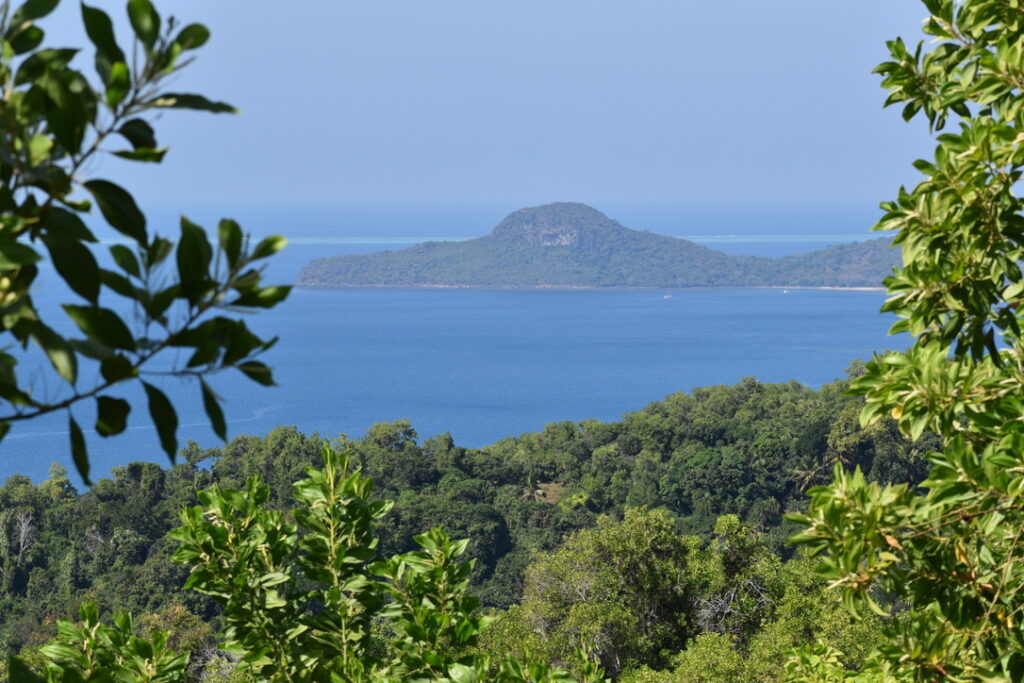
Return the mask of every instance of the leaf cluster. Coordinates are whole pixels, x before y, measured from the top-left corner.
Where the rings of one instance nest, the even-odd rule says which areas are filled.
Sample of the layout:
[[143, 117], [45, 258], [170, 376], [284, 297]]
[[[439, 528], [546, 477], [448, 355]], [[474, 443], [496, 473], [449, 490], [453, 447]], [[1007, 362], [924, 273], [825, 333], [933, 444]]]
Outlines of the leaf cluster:
[[[860, 419], [867, 425], [892, 417], [910, 439], [930, 429], [943, 437], [944, 448], [928, 456], [932, 469], [920, 492], [901, 485], [879, 486], [859, 474], [836, 470], [832, 484], [812, 490], [809, 514], [792, 518], [808, 528], [793, 538], [823, 555], [822, 573], [841, 589], [852, 612], [888, 612], [892, 603], [907, 605], [907, 618], [889, 622], [887, 643], [878, 649], [871, 666], [878, 676], [910, 677], [916, 680], [1020, 680], [1024, 675], [1024, 647], [1020, 627], [1024, 602], [1021, 563], [1024, 421], [1021, 310], [1024, 286], [1020, 264], [1024, 255], [1024, 205], [1018, 195], [1024, 160], [1021, 143], [1024, 126], [1024, 27], [1018, 3], [1001, 0], [923, 0], [930, 14], [923, 28], [934, 42], [911, 49], [901, 39], [888, 43], [891, 59], [877, 68], [889, 93], [886, 105], [900, 103], [907, 121], [922, 113], [937, 137], [933, 158], [914, 162], [924, 178], [912, 189], [900, 188], [896, 200], [884, 203], [878, 230], [896, 230], [905, 265], [886, 281], [890, 296], [883, 308], [899, 317], [892, 329], [915, 337], [910, 350], [876, 356], [851, 388], [867, 400]], [[799, 667], [824, 665], [828, 652], [799, 654]]]
[[[108, 179], [86, 177], [91, 161], [105, 153], [138, 163], [160, 163], [168, 149], [158, 145], [151, 118], [166, 108], [232, 113], [234, 107], [199, 96], [166, 91], [167, 82], [191, 61], [190, 53], [206, 43], [210, 32], [199, 23], [180, 27], [174, 19], [162, 19], [150, 0], [130, 0], [126, 7], [133, 33], [127, 53], [117, 39], [110, 16], [100, 8], [81, 4], [82, 23], [93, 48], [94, 80], [73, 66], [79, 49], [42, 47], [45, 34], [38, 22], [58, 6], [58, 0], [30, 0], [13, 10], [6, 1], [0, 9], [0, 184], [0, 333], [10, 341], [0, 352], [0, 438], [16, 423], [56, 411], [67, 412], [71, 452], [80, 475], [89, 481], [88, 441], [72, 409], [76, 404], [93, 401], [96, 413], [95, 430], [103, 438], [124, 432], [132, 405], [112, 392], [126, 382], [141, 382], [147, 396], [149, 411], [165, 451], [172, 460], [177, 453], [177, 416], [173, 405], [157, 384], [160, 374], [194, 377], [214, 431], [225, 438], [226, 424], [217, 395], [203, 378], [213, 372], [235, 367], [260, 384], [272, 384], [270, 370], [255, 358], [274, 343], [254, 336], [242, 321], [211, 313], [220, 309], [247, 310], [271, 307], [287, 296], [288, 287], [262, 287], [259, 262], [282, 248], [283, 240], [275, 236], [252, 246], [235, 221], [221, 220], [214, 245], [203, 229], [183, 217], [177, 244], [153, 231], [129, 191]], [[61, 309], [78, 334], [57, 332], [68, 326], [41, 313], [31, 297], [43, 262], [48, 259], [68, 289]], [[61, 387], [53, 396], [34, 394], [16, 368], [30, 344], [42, 349]], [[95, 208], [122, 239], [100, 255], [101, 245], [82, 217]], [[153, 359], [172, 347], [192, 352], [184, 362], [153, 372]]]

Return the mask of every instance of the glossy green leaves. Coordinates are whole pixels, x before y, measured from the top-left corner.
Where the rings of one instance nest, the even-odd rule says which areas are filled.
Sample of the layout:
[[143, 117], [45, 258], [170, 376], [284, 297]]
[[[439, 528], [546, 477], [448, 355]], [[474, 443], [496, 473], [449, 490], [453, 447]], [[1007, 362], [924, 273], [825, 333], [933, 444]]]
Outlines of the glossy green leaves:
[[89, 465], [87, 449], [83, 432], [75, 419], [69, 416], [69, 421], [68, 426], [70, 438], [70, 450], [75, 467], [79, 474], [87, 485], [91, 485], [89, 474]]
[[120, 186], [105, 180], [93, 180], [84, 183], [84, 187], [91, 193], [109, 225], [125, 235], [144, 245], [147, 241], [146, 224], [146, 219], [130, 194]]
[[36, 675], [15, 657], [11, 661], [11, 681], [22, 683], [69, 681], [152, 681], [156, 683], [184, 683], [188, 680], [187, 673], [188, 653], [177, 654], [166, 646], [170, 632], [158, 631], [149, 638], [139, 638], [133, 618], [125, 612], [115, 613], [112, 624], [101, 623], [99, 608], [94, 602], [86, 602], [79, 609], [79, 623], [62, 620], [58, 622], [58, 637], [41, 648], [40, 653], [47, 658], [46, 678]]
[[136, 341], [131, 332], [123, 321], [114, 311], [105, 308], [85, 306], [64, 305], [64, 309], [67, 314], [87, 337], [110, 348], [131, 351], [136, 349]]
[[181, 223], [181, 235], [176, 253], [176, 259], [180, 285], [190, 303], [194, 304], [208, 291], [209, 275], [209, 268], [212, 256], [212, 251], [205, 232], [198, 226], [182, 216]]
[[12, 26], [17, 27], [26, 22], [42, 18], [51, 13], [58, 5], [61, 0], [28, 0], [17, 8], [11, 22]]
[[200, 383], [204, 408], [210, 420], [211, 426], [216, 434], [222, 439], [227, 440], [227, 428], [225, 418], [222, 410], [219, 404], [219, 398], [213, 391], [206, 382], [201, 380]]
[[125, 430], [127, 418], [131, 408], [129, 403], [125, 400], [101, 395], [97, 400], [97, 415], [96, 430], [102, 436], [106, 437], [118, 434]]
[[176, 93], [164, 93], [149, 101], [147, 105], [156, 108], [167, 108], [188, 109], [218, 113], [238, 113], [237, 109], [230, 105], [223, 102], [212, 101], [200, 95]]
[[160, 17], [155, 8], [149, 0], [128, 0], [128, 12], [131, 24], [136, 35], [141, 43], [149, 50], [153, 48], [159, 34], [161, 23]]
[[[150, 233], [144, 212], [127, 188], [110, 181], [86, 176], [96, 156], [105, 152], [132, 162], [161, 163], [168, 149], [160, 146], [150, 117], [156, 107], [232, 113], [235, 108], [200, 95], [163, 92], [168, 78], [182, 69], [181, 54], [204, 46], [211, 36], [205, 26], [163, 19], [151, 0], [127, 0], [127, 18], [132, 32], [116, 36], [117, 22], [101, 7], [83, 3], [78, 7], [98, 79], [75, 69], [77, 48], [46, 48], [44, 30], [35, 24], [58, 6], [58, 0], [30, 0], [11, 12], [0, 12], [0, 34], [3, 38], [0, 80], [5, 91], [0, 144], [0, 334], [9, 334], [11, 343], [36, 343], [45, 353], [63, 389], [51, 402], [36, 399], [20, 386], [12, 356], [1, 355], [0, 424], [7, 426], [90, 399], [96, 399], [96, 432], [106, 438], [125, 430], [129, 404], [106, 393], [116, 383], [140, 381], [152, 361], [168, 347], [192, 347], [192, 356], [161, 371], [196, 379], [201, 400], [215, 432], [225, 436], [228, 425], [217, 394], [203, 376], [208, 372], [235, 367], [261, 385], [273, 385], [271, 370], [255, 358], [274, 343], [251, 334], [244, 322], [215, 315], [217, 310], [257, 310], [275, 305], [286, 298], [288, 287], [264, 287], [254, 263], [283, 247], [281, 238], [268, 238], [252, 249], [238, 225], [226, 219], [218, 226], [216, 250], [203, 228], [183, 218], [178, 242]], [[78, 330], [72, 337], [56, 332], [64, 327], [41, 318], [30, 297], [39, 270], [38, 261], [48, 260], [65, 285], [61, 309]], [[173, 460], [177, 447], [177, 413], [170, 399], [151, 382], [143, 382], [151, 417], [163, 448]], [[101, 267], [93, 246], [97, 241], [80, 216], [96, 210], [126, 241], [108, 247], [114, 266]], [[71, 449], [79, 474], [88, 475], [87, 436], [71, 418]], [[87, 384], [79, 374], [79, 354], [99, 362], [100, 373]], [[111, 140], [121, 140], [120, 148], [109, 149]]]
[[[353, 467], [349, 456], [323, 445], [323, 468], [307, 470], [307, 477], [295, 483], [294, 524], [279, 511], [266, 508], [270, 489], [255, 477], [248, 479], [245, 490], [215, 489], [199, 492], [200, 506], [181, 512], [182, 526], [170, 535], [180, 543], [173, 559], [192, 565], [187, 585], [210, 596], [222, 606], [226, 641], [221, 647], [239, 656], [239, 674], [261, 680], [343, 681], [398, 680], [498, 681], [512, 683], [577, 680], [569, 674], [543, 662], [505, 657], [494, 666], [475, 651], [479, 636], [491, 620], [478, 612], [478, 600], [466, 592], [474, 563], [461, 561], [469, 541], [455, 541], [438, 528], [414, 538], [421, 549], [385, 559], [377, 559], [375, 523], [391, 509], [391, 502], [371, 498], [371, 481]], [[587, 681], [602, 681], [600, 668], [586, 661], [582, 667]]]
[[162, 447], [173, 463], [177, 452], [177, 436], [178, 418], [173, 405], [164, 393], [156, 387], [146, 382], [142, 382], [148, 399], [150, 414], [155, 425]]
[[[913, 336], [913, 347], [873, 358], [851, 388], [866, 398], [861, 420], [868, 425], [890, 417], [910, 439], [932, 429], [945, 439], [943, 451], [928, 456], [933, 468], [920, 493], [903, 486], [880, 487], [837, 468], [832, 485], [813, 489], [808, 515], [793, 517], [808, 529], [792, 539], [824, 554], [822, 571], [841, 588], [851, 612], [886, 611], [903, 604], [907, 612], [888, 626], [890, 644], [876, 651], [872, 665], [893, 675], [923, 680], [1021, 680], [1024, 676], [1024, 639], [1020, 628], [1024, 615], [1024, 545], [1020, 529], [1024, 527], [1024, 344], [1022, 340], [1024, 235], [1024, 201], [1019, 195], [1024, 169], [1024, 94], [1024, 26], [1016, 3], [999, 0], [924, 0], [929, 14], [923, 31], [934, 40], [911, 47], [898, 39], [887, 43], [891, 59], [877, 68], [889, 93], [886, 105], [900, 104], [906, 121], [923, 114], [931, 131], [939, 131], [933, 156], [913, 163], [922, 179], [885, 204], [877, 229], [898, 231], [894, 242], [902, 250], [903, 266], [884, 282], [890, 293], [883, 310], [898, 317], [891, 330]], [[814, 657], [805, 651], [798, 667], [811, 667]]]

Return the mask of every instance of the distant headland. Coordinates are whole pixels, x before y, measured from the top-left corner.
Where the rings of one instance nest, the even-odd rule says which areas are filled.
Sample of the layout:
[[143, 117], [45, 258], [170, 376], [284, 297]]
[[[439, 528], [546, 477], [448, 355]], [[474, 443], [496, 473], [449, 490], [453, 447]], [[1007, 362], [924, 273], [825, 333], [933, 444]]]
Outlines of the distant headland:
[[490, 234], [467, 241], [422, 243], [402, 250], [315, 259], [302, 268], [295, 284], [306, 287], [587, 288], [801, 287], [844, 288], [876, 288], [900, 261], [900, 251], [892, 248], [890, 238], [880, 238], [777, 259], [725, 254], [687, 240], [624, 227], [596, 209], [580, 203], [555, 203], [515, 211], [498, 224]]

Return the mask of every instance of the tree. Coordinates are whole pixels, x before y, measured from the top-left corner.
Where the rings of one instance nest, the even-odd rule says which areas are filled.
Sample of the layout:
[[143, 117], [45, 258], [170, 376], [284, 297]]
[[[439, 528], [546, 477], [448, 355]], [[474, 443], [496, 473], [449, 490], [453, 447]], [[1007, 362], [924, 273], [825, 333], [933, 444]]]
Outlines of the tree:
[[[87, 482], [89, 467], [85, 436], [74, 414], [85, 401], [95, 402], [95, 430], [104, 438], [123, 432], [131, 405], [113, 392], [128, 382], [141, 382], [162, 447], [173, 460], [177, 449], [175, 406], [152, 380], [162, 373], [195, 379], [213, 430], [224, 439], [227, 429], [217, 395], [204, 378], [211, 373], [234, 367], [262, 385], [273, 384], [270, 369], [255, 358], [275, 342], [256, 337], [242, 321], [215, 312], [270, 308], [286, 297], [289, 287], [262, 287], [259, 262], [283, 248], [284, 239], [273, 236], [253, 245], [235, 222], [224, 218], [217, 227], [217, 245], [212, 247], [204, 229], [182, 216], [178, 244], [153, 232], [129, 191], [111, 181], [86, 176], [91, 162], [105, 153], [138, 163], [160, 163], [168, 148], [159, 146], [149, 117], [166, 109], [190, 109], [219, 113], [236, 111], [229, 105], [202, 96], [165, 91], [165, 83], [192, 60], [186, 55], [206, 43], [210, 32], [200, 24], [181, 26], [172, 18], [163, 20], [149, 0], [128, 0], [127, 12], [133, 30], [132, 49], [125, 53], [115, 38], [112, 20], [101, 9], [81, 4], [83, 26], [95, 49], [96, 82], [71, 65], [80, 50], [43, 48], [44, 31], [36, 24], [59, 4], [59, 0], [29, 0], [14, 10], [6, 0], [0, 3], [0, 84], [4, 94], [0, 104], [0, 333], [5, 339], [0, 356], [0, 439], [16, 423], [57, 411], [67, 412], [71, 452], [78, 472]], [[31, 298], [43, 261], [48, 259], [67, 287], [63, 312], [78, 331], [74, 336], [59, 333], [63, 323], [40, 311]], [[61, 391], [53, 396], [35, 396], [15, 369], [21, 356], [9, 348], [38, 345], [48, 359]], [[81, 218], [95, 206], [124, 242], [109, 247], [110, 269], [93, 233]], [[153, 360], [170, 348], [183, 350], [182, 361], [155, 371]]]
[[665, 509], [653, 510], [628, 508], [621, 523], [602, 516], [597, 527], [576, 532], [557, 550], [539, 555], [526, 571], [522, 604], [511, 608], [499, 621], [485, 646], [492, 652], [532, 651], [553, 662], [568, 660], [582, 643], [613, 676], [640, 664], [659, 664], [663, 653], [679, 650], [696, 630], [692, 608], [698, 586], [710, 578], [704, 575], [707, 562], [698, 538], [676, 534], [674, 517]]
[[[238, 657], [238, 672], [248, 681], [429, 681], [523, 683], [567, 682], [578, 680], [538, 658], [503, 656], [492, 660], [476, 652], [479, 635], [491, 620], [478, 612], [478, 600], [467, 593], [473, 563], [460, 561], [469, 541], [454, 541], [438, 528], [416, 537], [419, 550], [378, 560], [374, 523], [392, 506], [389, 501], [369, 500], [371, 481], [351, 465], [350, 457], [323, 445], [323, 469], [308, 468], [306, 478], [295, 483], [294, 523], [282, 513], [268, 508], [269, 488], [256, 477], [249, 478], [245, 490], [212, 488], [198, 494], [203, 505], [182, 511], [182, 526], [171, 535], [181, 543], [174, 559], [193, 566], [187, 585], [214, 598], [223, 608], [223, 648]], [[58, 638], [40, 650], [46, 658], [44, 680], [17, 656], [10, 659], [10, 675], [13, 682], [108, 680], [185, 682], [189, 655], [177, 655], [168, 647], [176, 638], [153, 623], [149, 638], [139, 638], [130, 615], [119, 613], [111, 627], [100, 622], [95, 605], [85, 605], [80, 614], [82, 626], [60, 621]], [[591, 683], [603, 681], [601, 669], [578, 653], [581, 680]], [[195, 622], [179, 611], [176, 626], [194, 630]]]
[[[918, 680], [1021, 680], [1024, 676], [1024, 543], [1024, 343], [1021, 336], [1024, 242], [1024, 202], [1017, 193], [1024, 166], [1024, 11], [1012, 0], [923, 0], [930, 14], [923, 27], [933, 43], [909, 48], [900, 38], [887, 44], [893, 58], [876, 69], [890, 93], [886, 105], [901, 103], [906, 121], [923, 114], [934, 133], [954, 123], [955, 130], [937, 134], [934, 158], [914, 162], [925, 178], [911, 190], [901, 188], [895, 201], [887, 202], [877, 229], [898, 231], [895, 241], [902, 249], [903, 266], [885, 281], [890, 295], [883, 309], [899, 316], [892, 331], [909, 333], [915, 339], [909, 350], [875, 356], [852, 388], [867, 399], [860, 419], [869, 425], [891, 415], [905, 434], [916, 439], [929, 429], [944, 437], [943, 451], [928, 455], [932, 468], [922, 493], [906, 485], [869, 485], [859, 471], [848, 473], [837, 467], [831, 485], [812, 489], [809, 513], [795, 518], [808, 528], [793, 539], [822, 554], [822, 571], [841, 589], [849, 609], [890, 614], [896, 605], [905, 605], [906, 613], [887, 622], [887, 641], [869, 660], [862, 681], [896, 677]], [[791, 662], [794, 679], [838, 678], [836, 653], [820, 649], [805, 651]]]

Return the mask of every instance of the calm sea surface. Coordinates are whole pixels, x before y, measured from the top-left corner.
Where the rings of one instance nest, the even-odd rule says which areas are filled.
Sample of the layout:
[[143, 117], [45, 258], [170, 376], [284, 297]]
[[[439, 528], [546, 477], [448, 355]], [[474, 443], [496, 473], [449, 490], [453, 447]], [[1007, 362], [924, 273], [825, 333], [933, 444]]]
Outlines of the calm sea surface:
[[[814, 387], [842, 376], [850, 361], [904, 342], [885, 336], [892, 319], [877, 312], [885, 296], [880, 292], [733, 289], [729, 290], [629, 291], [349, 290], [296, 290], [283, 306], [251, 318], [256, 332], [282, 338], [264, 360], [274, 366], [278, 388], [261, 388], [234, 372], [215, 376], [210, 384], [225, 396], [230, 435], [264, 434], [277, 425], [295, 425], [306, 433], [361, 435], [372, 422], [408, 418], [422, 437], [450, 430], [459, 445], [479, 446], [559, 420], [614, 419], [674, 392], [755, 376], [769, 382], [796, 380]], [[66, 413], [16, 425], [0, 446], [0, 479], [18, 472], [42, 480], [51, 461], [69, 462]], [[109, 441], [87, 432], [95, 475], [104, 475], [114, 466], [138, 459], [165, 463], [139, 392], [123, 391], [134, 407], [127, 432]], [[290, 282], [304, 262], [318, 256], [402, 248], [415, 239], [299, 238], [272, 264], [269, 281]], [[852, 239], [846, 234], [769, 236], [705, 235], [698, 239], [714, 249], [774, 256], [802, 251]], [[194, 440], [204, 447], [219, 445], [202, 412], [198, 386], [173, 380], [162, 385], [180, 407], [179, 441]], [[56, 288], [47, 288], [45, 278], [37, 297], [42, 308], [56, 306]], [[91, 405], [75, 411], [83, 427], [95, 421]], [[36, 391], [46, 394], [46, 372], [25, 373], [37, 379]]]

